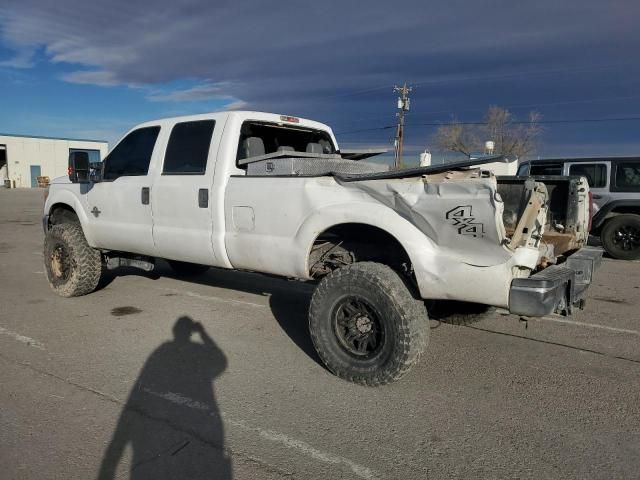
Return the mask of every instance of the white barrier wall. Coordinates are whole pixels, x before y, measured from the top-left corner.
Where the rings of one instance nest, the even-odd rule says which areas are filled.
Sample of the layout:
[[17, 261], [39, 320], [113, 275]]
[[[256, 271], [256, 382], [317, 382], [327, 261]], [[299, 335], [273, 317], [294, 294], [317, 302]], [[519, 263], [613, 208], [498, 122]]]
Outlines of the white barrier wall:
[[100, 159], [104, 159], [108, 150], [108, 143], [103, 141], [63, 139], [6, 135], [0, 134], [0, 146], [6, 146], [7, 172], [8, 178], [13, 182], [17, 188], [28, 188], [32, 186], [32, 170], [37, 172], [37, 168], [32, 169], [31, 166], [40, 167], [40, 176], [47, 176], [51, 179], [62, 176], [67, 175], [69, 150], [74, 149], [99, 150], [100, 154]]

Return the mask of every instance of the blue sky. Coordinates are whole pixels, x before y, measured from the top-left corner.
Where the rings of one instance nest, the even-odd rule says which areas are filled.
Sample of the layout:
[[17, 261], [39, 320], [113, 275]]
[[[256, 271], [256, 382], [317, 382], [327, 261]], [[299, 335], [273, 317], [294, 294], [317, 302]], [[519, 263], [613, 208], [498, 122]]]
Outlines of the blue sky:
[[[0, 1], [0, 132], [115, 140], [134, 124], [154, 118], [231, 108], [264, 110], [314, 118], [333, 125], [341, 145], [390, 147], [393, 130], [380, 128], [395, 123], [395, 98], [391, 86], [406, 81], [413, 85], [412, 110], [407, 118], [407, 155], [413, 155], [428, 146], [436, 127], [424, 124], [459, 120], [478, 121], [491, 103], [507, 107], [516, 117], [524, 120], [531, 109], [541, 113], [545, 121], [640, 117], [639, 2], [631, 0], [594, 1], [445, 1], [365, 2], [327, 0], [322, 2], [167, 0], [153, 2], [61, 0], [52, 2], [38, 0]], [[538, 155], [640, 154], [640, 120], [546, 124], [537, 150]]]

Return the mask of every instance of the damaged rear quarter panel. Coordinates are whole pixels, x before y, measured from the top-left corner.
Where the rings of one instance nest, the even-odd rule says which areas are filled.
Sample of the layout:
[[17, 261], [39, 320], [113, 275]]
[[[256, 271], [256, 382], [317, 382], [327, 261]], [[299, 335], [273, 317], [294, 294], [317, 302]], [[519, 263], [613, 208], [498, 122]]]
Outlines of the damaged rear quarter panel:
[[434, 181], [427, 179], [413, 177], [404, 179], [363, 181], [344, 183], [344, 188], [361, 190], [377, 201], [387, 206], [414, 225], [440, 248], [442, 255], [452, 257], [456, 261], [478, 266], [488, 266], [501, 264], [508, 260], [511, 254], [503, 244], [506, 237], [502, 221], [503, 203], [496, 198], [496, 186], [495, 177], [458, 179], [451, 181], [447, 179]]
[[[342, 183], [332, 177], [303, 178], [299, 177], [271, 178], [232, 177], [228, 185], [225, 200], [225, 214], [228, 227], [225, 240], [227, 252], [234, 267], [299, 278], [309, 278], [308, 254], [314, 241], [320, 233], [333, 226], [344, 223], [361, 223], [379, 227], [395, 237], [403, 246], [410, 257], [422, 298], [453, 298], [499, 305], [507, 304], [513, 254], [503, 244], [505, 236], [502, 220], [502, 204], [496, 196], [495, 178], [427, 179], [420, 177], [401, 179], [371, 180]], [[252, 231], [233, 227], [233, 209], [239, 206], [252, 209], [255, 220]]]

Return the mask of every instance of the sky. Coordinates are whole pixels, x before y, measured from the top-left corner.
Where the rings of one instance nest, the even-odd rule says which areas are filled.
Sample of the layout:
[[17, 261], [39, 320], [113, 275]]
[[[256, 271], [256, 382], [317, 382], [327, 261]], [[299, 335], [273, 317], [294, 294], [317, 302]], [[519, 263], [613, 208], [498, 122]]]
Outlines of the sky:
[[269, 111], [319, 120], [332, 126], [342, 147], [392, 147], [396, 109], [395, 83], [412, 85], [411, 109], [406, 118], [405, 152], [408, 162], [431, 144], [437, 125], [453, 120], [479, 121], [490, 104], [508, 108], [517, 119], [525, 120], [532, 109], [542, 114], [544, 129], [537, 146], [536, 156], [640, 154], [640, 4], [637, 0], [437, 1], [288, 1], [163, 0], [155, 2], [63, 0], [0, 0], [0, 132], [109, 140], [111, 146], [135, 124], [156, 118], [229, 109]]

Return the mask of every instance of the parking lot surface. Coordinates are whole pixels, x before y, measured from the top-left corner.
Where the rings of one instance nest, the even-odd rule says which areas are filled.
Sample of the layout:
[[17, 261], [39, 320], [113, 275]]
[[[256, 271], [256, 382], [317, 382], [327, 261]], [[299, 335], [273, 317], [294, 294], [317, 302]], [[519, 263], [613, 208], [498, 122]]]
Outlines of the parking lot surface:
[[83, 298], [63, 299], [51, 293], [43, 273], [41, 212], [42, 190], [0, 190], [0, 479], [74, 478], [379, 479], [470, 478], [638, 478], [640, 460], [640, 263], [605, 259], [592, 285], [586, 310], [568, 318], [552, 317], [522, 323], [517, 317], [496, 314], [466, 327], [431, 321], [431, 342], [419, 364], [399, 382], [379, 388], [360, 387], [337, 379], [321, 366], [306, 331], [306, 315], [311, 289], [304, 284], [247, 273], [214, 270], [191, 280], [174, 278], [164, 262], [151, 274], [129, 269], [107, 277], [100, 290]]

